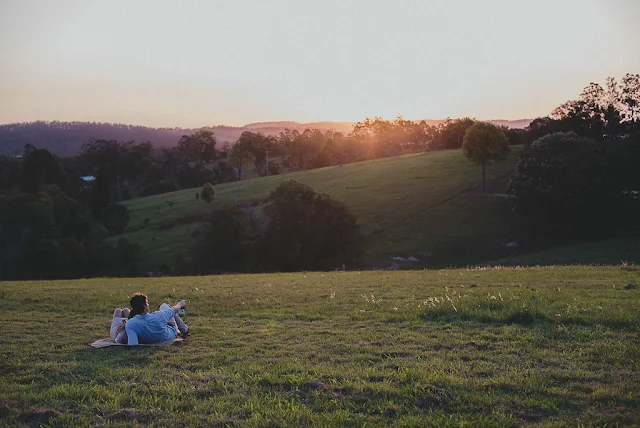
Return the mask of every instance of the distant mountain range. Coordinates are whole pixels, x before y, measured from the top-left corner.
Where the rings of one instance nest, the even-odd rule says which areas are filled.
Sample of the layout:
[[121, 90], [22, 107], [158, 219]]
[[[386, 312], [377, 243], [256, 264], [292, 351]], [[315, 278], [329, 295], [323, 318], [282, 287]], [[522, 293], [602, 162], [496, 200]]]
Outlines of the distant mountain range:
[[[0, 125], [0, 154], [19, 155], [23, 153], [25, 144], [30, 144], [38, 148], [43, 148], [63, 157], [74, 155], [80, 150], [83, 144], [93, 138], [123, 141], [150, 142], [157, 148], [166, 148], [174, 146], [183, 135], [190, 134], [201, 128], [156, 128], [123, 124], [84, 122], [49, 122], [40, 121], [35, 122]], [[354, 122], [322, 122], [300, 123], [289, 121], [278, 122], [261, 122], [248, 124], [241, 127], [220, 126], [202, 127], [213, 131], [220, 147], [226, 142], [234, 143], [244, 131], [259, 132], [269, 135], [276, 135], [288, 128], [301, 132], [308, 129], [333, 130], [344, 133], [351, 133]], [[490, 122], [512, 128], [525, 128], [532, 119], [521, 120], [491, 120]], [[432, 127], [444, 120], [425, 120]]]

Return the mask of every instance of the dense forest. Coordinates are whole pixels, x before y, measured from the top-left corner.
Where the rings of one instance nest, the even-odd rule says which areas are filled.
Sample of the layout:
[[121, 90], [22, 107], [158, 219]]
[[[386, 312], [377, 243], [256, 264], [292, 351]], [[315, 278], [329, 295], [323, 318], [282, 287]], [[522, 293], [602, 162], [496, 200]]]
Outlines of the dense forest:
[[[49, 278], [106, 275], [134, 275], [135, 246], [122, 239], [115, 248], [107, 245], [105, 238], [122, 233], [129, 219], [122, 200], [243, 179], [249, 168], [255, 177], [419, 152], [461, 148], [474, 162], [499, 161], [509, 146], [490, 155], [492, 139], [525, 146], [524, 155], [517, 167], [508, 190], [514, 204], [514, 215], [520, 215], [543, 233], [575, 239], [604, 235], [637, 224], [640, 182], [640, 75], [627, 74], [621, 82], [609, 77], [605, 87], [591, 82], [577, 99], [562, 104], [548, 116], [536, 119], [523, 129], [482, 125], [473, 118], [448, 119], [436, 124], [405, 120], [401, 115], [391, 121], [373, 117], [353, 124], [349, 133], [317, 129], [286, 129], [276, 134], [238, 128], [240, 132], [233, 144], [219, 144], [217, 128], [185, 132], [179, 129], [165, 130], [160, 145], [152, 128], [109, 125], [116, 136], [138, 131], [141, 140], [92, 138], [91, 133], [104, 128], [105, 124], [42, 123], [5, 126], [1, 132], [28, 135], [33, 130], [34, 135], [65, 135], [65, 128], [75, 128], [80, 150], [67, 157], [54, 153], [45, 145], [23, 144], [19, 156], [0, 155], [0, 278]], [[317, 209], [336, 217], [341, 233], [300, 227], [300, 233], [351, 238], [339, 245], [328, 245], [322, 260], [301, 253], [284, 265], [262, 260], [254, 265], [253, 270], [326, 268], [335, 251], [356, 253], [356, 220], [335, 201], [293, 183], [273, 194], [274, 208], [264, 210], [274, 218], [306, 218], [313, 224], [320, 223]], [[233, 224], [245, 231], [240, 236], [226, 235], [227, 242], [259, 242], [242, 248], [251, 248], [252, 257], [265, 249], [249, 219], [232, 210], [211, 214], [211, 221], [220, 225]], [[286, 247], [318, 249], [313, 240], [291, 244], [290, 229], [273, 226], [263, 233], [273, 234], [267, 242], [282, 242], [282, 248], [271, 248], [265, 253], [287, 255]], [[309, 209], [303, 214], [292, 209], [307, 200]], [[490, 142], [482, 143], [484, 129], [490, 131]], [[469, 143], [479, 141], [472, 151]]]

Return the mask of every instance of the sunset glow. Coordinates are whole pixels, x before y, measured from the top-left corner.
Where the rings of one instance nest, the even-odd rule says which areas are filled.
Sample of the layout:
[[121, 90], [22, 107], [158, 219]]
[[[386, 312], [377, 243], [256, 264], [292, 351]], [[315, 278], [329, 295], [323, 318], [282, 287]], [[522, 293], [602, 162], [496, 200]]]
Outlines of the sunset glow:
[[588, 82], [640, 71], [640, 31], [634, 22], [640, 17], [640, 2], [630, 0], [456, 1], [332, 1], [310, 2], [280, 0], [269, 2], [233, 1], [183, 2], [161, 1], [65, 1], [3, 0], [0, 9], [0, 123], [45, 120], [120, 122], [145, 125], [194, 127], [219, 124], [238, 125], [261, 121], [356, 121], [368, 116], [394, 117], [399, 113], [409, 119], [473, 116], [480, 119], [520, 119], [546, 115], [560, 103], [576, 97]]

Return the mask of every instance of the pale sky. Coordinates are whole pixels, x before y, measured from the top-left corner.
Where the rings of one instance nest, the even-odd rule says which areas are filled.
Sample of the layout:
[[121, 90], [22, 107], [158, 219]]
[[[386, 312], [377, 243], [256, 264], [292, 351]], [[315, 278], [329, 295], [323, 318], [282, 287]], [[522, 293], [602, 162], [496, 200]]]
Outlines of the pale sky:
[[436, 119], [469, 116], [481, 119], [513, 119], [541, 117], [566, 100], [575, 99], [590, 81], [604, 83], [606, 76], [622, 77], [626, 72], [640, 73], [640, 0], [397, 0], [393, 1], [373, 0], [256, 0], [183, 0], [0, 0], [0, 123], [44, 120], [117, 122], [153, 126], [200, 127], [210, 125], [239, 125], [261, 121], [356, 121], [375, 116], [391, 119], [400, 113], [407, 119]]

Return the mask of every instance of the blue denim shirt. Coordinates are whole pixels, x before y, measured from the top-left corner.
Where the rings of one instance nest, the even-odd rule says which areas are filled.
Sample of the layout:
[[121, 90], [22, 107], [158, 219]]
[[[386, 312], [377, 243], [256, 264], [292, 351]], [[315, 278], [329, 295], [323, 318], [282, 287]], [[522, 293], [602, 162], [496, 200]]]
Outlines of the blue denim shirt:
[[126, 323], [126, 330], [128, 337], [128, 345], [136, 345], [140, 343], [157, 343], [167, 341], [175, 338], [176, 334], [176, 330], [171, 326], [167, 324], [169, 320], [173, 318], [174, 314], [174, 309], [164, 309], [148, 314], [141, 315], [141, 314], [136, 315]]

